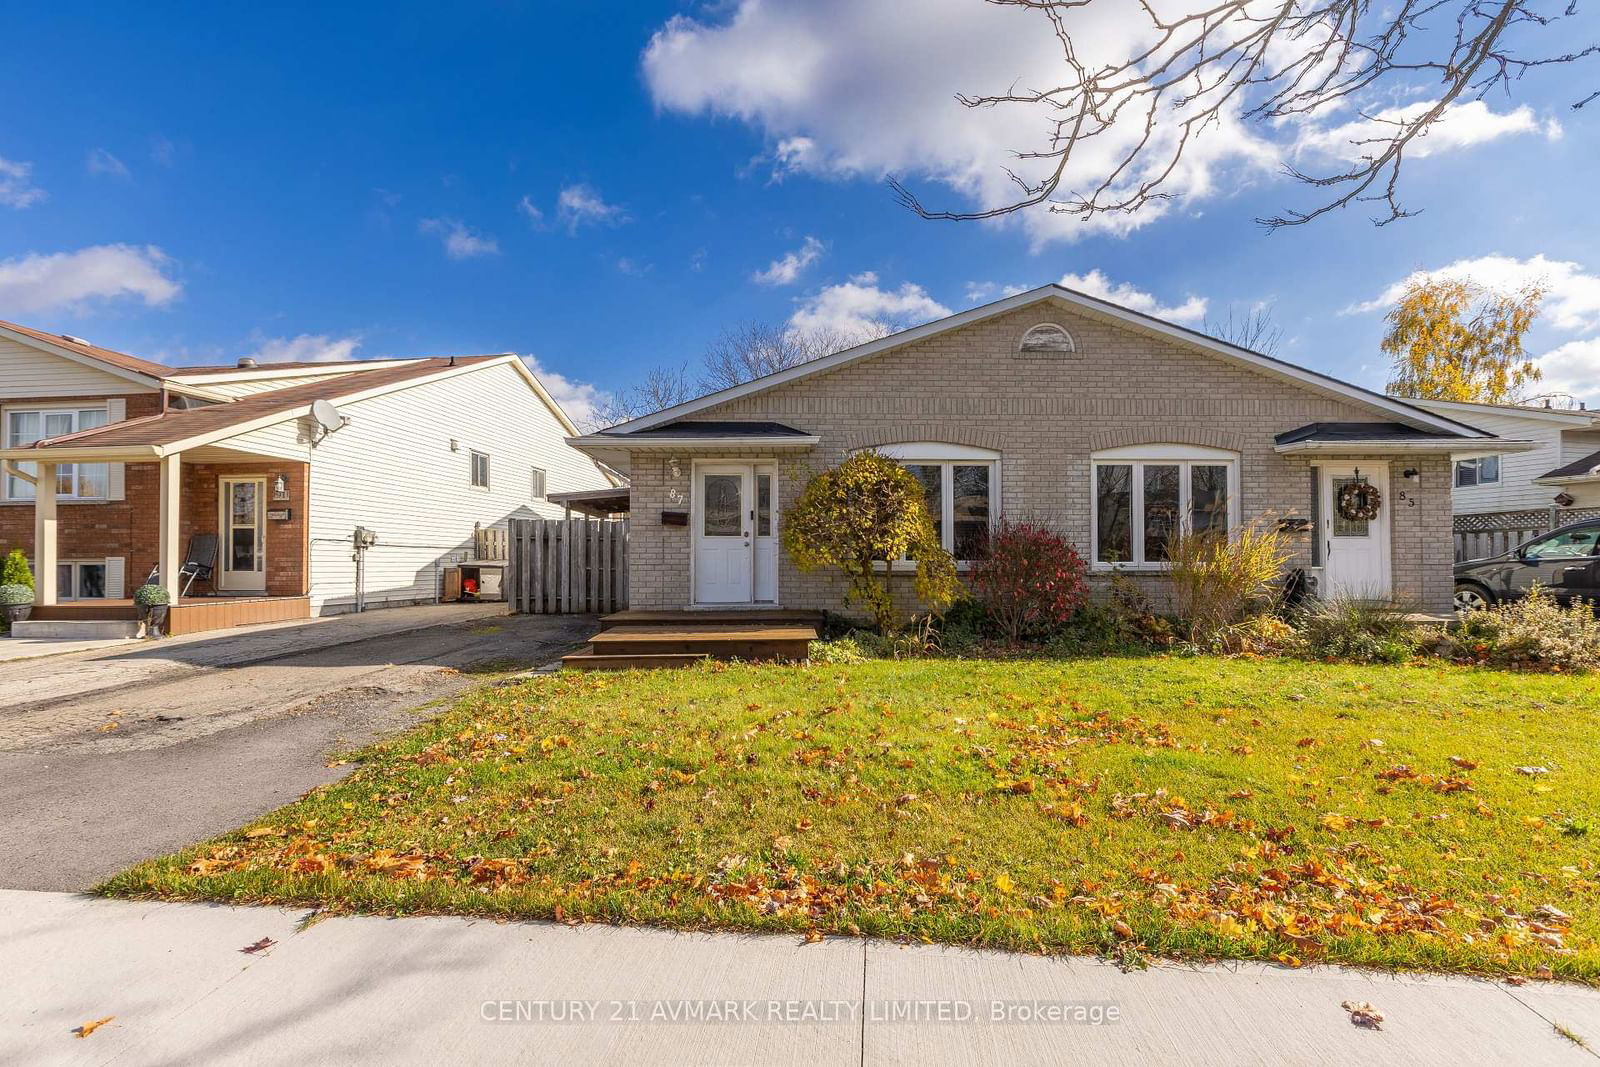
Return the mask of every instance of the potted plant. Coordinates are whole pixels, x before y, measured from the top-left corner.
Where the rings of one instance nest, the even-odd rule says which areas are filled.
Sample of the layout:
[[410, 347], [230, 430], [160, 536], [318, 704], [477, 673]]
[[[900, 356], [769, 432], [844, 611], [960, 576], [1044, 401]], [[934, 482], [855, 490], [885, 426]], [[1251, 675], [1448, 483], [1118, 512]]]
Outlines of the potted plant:
[[0, 607], [8, 624], [24, 621], [30, 617], [35, 594], [31, 587], [18, 583], [0, 585]]
[[165, 587], [153, 584], [148, 584], [139, 588], [134, 595], [134, 601], [146, 626], [146, 635], [157, 639], [163, 636], [163, 627], [168, 616], [170, 597]]

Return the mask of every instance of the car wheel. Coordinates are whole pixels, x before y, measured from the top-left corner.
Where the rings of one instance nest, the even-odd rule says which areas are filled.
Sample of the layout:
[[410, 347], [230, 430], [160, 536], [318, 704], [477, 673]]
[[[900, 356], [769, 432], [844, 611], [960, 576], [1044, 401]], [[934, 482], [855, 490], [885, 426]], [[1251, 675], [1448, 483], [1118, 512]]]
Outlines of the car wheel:
[[1454, 609], [1459, 615], [1476, 610], [1485, 610], [1493, 606], [1493, 597], [1481, 586], [1469, 582], [1456, 585], [1453, 598]]

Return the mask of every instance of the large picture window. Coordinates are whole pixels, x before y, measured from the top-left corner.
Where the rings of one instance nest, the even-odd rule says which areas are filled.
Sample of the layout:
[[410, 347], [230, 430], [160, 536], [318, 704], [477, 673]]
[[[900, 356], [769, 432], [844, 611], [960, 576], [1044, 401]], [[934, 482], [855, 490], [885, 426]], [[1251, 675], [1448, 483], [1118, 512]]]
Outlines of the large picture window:
[[[105, 425], [108, 420], [107, 408], [100, 407], [67, 409], [11, 409], [6, 412], [4, 431], [5, 446], [9, 448], [25, 447], [39, 441]], [[104, 463], [87, 464], [61, 464], [57, 466], [56, 491], [58, 499], [102, 500], [108, 495], [108, 465]], [[8, 472], [4, 480], [5, 499], [14, 501], [35, 499], [35, 485]], [[27, 474], [36, 476], [38, 469], [36, 463], [19, 463], [18, 467]]]
[[1237, 456], [1224, 450], [1174, 445], [1141, 445], [1096, 453], [1092, 462], [1092, 510], [1093, 564], [1098, 567], [1116, 566], [1158, 568], [1167, 567], [1171, 540], [1184, 530], [1229, 534], [1237, 524]]
[[943, 547], [959, 562], [970, 562], [982, 557], [989, 531], [998, 509], [999, 458], [997, 453], [975, 447], [933, 443], [892, 445], [881, 450], [884, 454], [899, 461], [922, 485], [937, 534]]

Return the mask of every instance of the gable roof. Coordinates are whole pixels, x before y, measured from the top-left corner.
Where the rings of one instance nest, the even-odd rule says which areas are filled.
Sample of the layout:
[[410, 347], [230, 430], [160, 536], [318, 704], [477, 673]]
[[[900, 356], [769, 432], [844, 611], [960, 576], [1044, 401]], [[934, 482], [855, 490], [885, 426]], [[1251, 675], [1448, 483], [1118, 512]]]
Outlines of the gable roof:
[[123, 377], [134, 376], [148, 380], [153, 386], [177, 371], [164, 365], [91, 344], [82, 339], [60, 334], [53, 334], [0, 319], [0, 336], [8, 336], [17, 341], [80, 362], [89, 362], [117, 372], [122, 372]]
[[487, 363], [516, 361], [514, 356], [485, 356], [423, 359], [337, 376], [292, 387], [252, 394], [231, 402], [167, 411], [47, 439], [29, 447], [32, 453], [71, 452], [82, 450], [147, 450], [149, 455], [160, 455], [236, 435], [255, 428], [301, 416], [317, 401], [353, 400], [433, 378], [470, 370]]
[[848, 365], [927, 338], [1052, 299], [1088, 313], [1207, 352], [1212, 355], [1339, 396], [1415, 426], [1439, 431], [1455, 437], [1491, 438], [1495, 436], [1467, 424], [1317, 372], [1206, 335], [1179, 325], [1052, 283], [734, 386], [610, 427], [609, 435], [624, 436], [666, 424], [733, 400]]

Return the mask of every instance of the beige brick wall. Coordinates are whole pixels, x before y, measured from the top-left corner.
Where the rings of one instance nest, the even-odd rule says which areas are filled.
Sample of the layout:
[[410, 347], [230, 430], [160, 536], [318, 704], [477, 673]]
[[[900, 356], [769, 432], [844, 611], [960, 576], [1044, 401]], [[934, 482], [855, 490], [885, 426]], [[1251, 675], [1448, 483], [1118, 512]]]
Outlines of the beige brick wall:
[[[693, 418], [779, 421], [822, 437], [819, 447], [805, 454], [779, 454], [780, 507], [790, 504], [811, 472], [835, 464], [856, 448], [928, 439], [1001, 451], [1001, 510], [1010, 516], [1041, 521], [1058, 529], [1087, 555], [1090, 535], [1090, 454], [1105, 447], [1158, 442], [1222, 447], [1240, 452], [1241, 514], [1311, 515], [1310, 461], [1273, 452], [1273, 435], [1313, 421], [1382, 421], [1386, 416], [1333, 395], [1233, 364], [1178, 344], [1079, 313], [1036, 305], [838, 369], [725, 403]], [[1429, 610], [1448, 610], [1451, 590], [1451, 492], [1446, 458], [1395, 458], [1389, 465], [1393, 588], [1398, 595]], [[631, 607], [680, 608], [690, 603], [690, 530], [661, 525], [661, 511], [688, 507], [668, 502], [673, 488], [689, 498], [692, 454], [679, 454], [680, 477], [671, 476], [666, 455], [637, 453], [632, 467]], [[783, 606], [840, 609], [842, 585], [836, 574], [801, 574], [780, 551], [779, 596]], [[1073, 333], [1079, 352], [1066, 357], [1019, 357], [1014, 350], [1024, 330], [1041, 321], [1061, 322]], [[775, 458], [757, 453], [699, 453], [697, 458]], [[1400, 477], [1407, 466], [1421, 471], [1415, 482]], [[1147, 582], [1159, 596], [1165, 583], [1158, 578]], [[1377, 466], [1379, 456], [1350, 457]], [[1309, 566], [1309, 540], [1299, 562]]]

